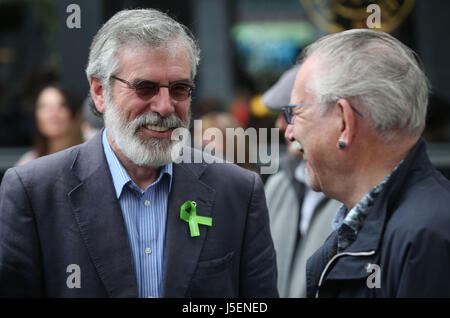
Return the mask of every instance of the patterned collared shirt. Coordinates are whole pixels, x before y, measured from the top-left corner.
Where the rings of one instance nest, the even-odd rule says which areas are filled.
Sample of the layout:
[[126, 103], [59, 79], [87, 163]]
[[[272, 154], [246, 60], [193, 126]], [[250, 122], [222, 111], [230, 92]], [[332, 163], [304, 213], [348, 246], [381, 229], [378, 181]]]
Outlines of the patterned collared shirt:
[[103, 148], [112, 177], [116, 194], [120, 204], [127, 231], [133, 258], [139, 297], [161, 297], [163, 278], [166, 218], [168, 197], [170, 192], [173, 172], [172, 163], [162, 167], [158, 179], [144, 190], [140, 189], [131, 179], [121, 163], [111, 148], [107, 138], [105, 128], [102, 138]]
[[376, 199], [383, 189], [385, 185], [395, 171], [396, 171], [403, 161], [402, 161], [377, 185], [367, 192], [361, 200], [350, 210], [344, 205], [339, 209], [332, 222], [332, 226], [334, 230], [337, 230], [338, 236], [338, 241], [337, 252], [339, 253], [343, 251], [355, 241], [358, 233], [362, 227], [365, 219], [369, 213]]

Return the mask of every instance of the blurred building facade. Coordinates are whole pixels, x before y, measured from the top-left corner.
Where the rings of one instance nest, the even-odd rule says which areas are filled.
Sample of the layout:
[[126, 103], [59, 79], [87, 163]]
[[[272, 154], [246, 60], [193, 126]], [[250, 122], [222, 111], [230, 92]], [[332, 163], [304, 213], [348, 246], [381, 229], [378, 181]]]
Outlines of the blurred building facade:
[[[194, 114], [197, 106], [208, 100], [216, 100], [222, 109], [213, 110], [228, 110], [236, 97], [245, 95], [251, 98], [263, 92], [275, 82], [282, 73], [292, 65], [302, 48], [326, 33], [348, 28], [364, 27], [364, 21], [370, 14], [366, 9], [369, 4], [376, 3], [381, 7], [381, 23], [395, 36], [420, 54], [430, 81], [433, 93], [427, 130], [423, 135], [439, 149], [447, 147], [450, 140], [450, 42], [446, 39], [450, 29], [445, 18], [450, 9], [450, 2], [445, 0], [346, 1], [279, 0], [48, 0], [2, 0], [0, 4], [0, 171], [6, 169], [13, 157], [31, 144], [33, 96], [46, 81], [58, 78], [82, 100], [88, 92], [88, 83], [85, 75], [89, 46], [95, 33], [108, 18], [121, 9], [150, 7], [160, 9], [172, 15], [190, 28], [198, 39], [202, 53], [192, 105]], [[80, 9], [80, 28], [68, 28], [68, 19], [73, 12], [68, 7], [75, 3]], [[249, 118], [249, 126], [272, 126], [276, 116], [269, 114], [262, 118]], [[450, 156], [445, 155], [445, 149], [440, 162], [441, 167], [450, 166]]]

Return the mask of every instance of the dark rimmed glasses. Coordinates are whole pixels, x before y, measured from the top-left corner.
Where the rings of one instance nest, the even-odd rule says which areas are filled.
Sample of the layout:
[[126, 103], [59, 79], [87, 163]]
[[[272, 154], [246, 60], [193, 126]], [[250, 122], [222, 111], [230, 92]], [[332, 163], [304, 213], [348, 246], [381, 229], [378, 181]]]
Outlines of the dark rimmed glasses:
[[[295, 117], [294, 108], [304, 106], [316, 104], [331, 104], [336, 102], [323, 103], [319, 102], [305, 102], [305, 103], [283, 106], [281, 109], [282, 111], [287, 124], [289, 125], [293, 125]], [[361, 117], [364, 118], [364, 117], [357, 109], [350, 105], [353, 111]]]
[[126, 84], [129, 88], [134, 89], [136, 93], [140, 98], [144, 100], [148, 100], [158, 94], [161, 87], [167, 87], [171, 98], [177, 101], [184, 101], [190, 97], [194, 88], [194, 84], [186, 83], [185, 81], [179, 82], [173, 82], [168, 85], [162, 85], [159, 83], [146, 80], [143, 80], [132, 83], [126, 80], [113, 75], [112, 78]]

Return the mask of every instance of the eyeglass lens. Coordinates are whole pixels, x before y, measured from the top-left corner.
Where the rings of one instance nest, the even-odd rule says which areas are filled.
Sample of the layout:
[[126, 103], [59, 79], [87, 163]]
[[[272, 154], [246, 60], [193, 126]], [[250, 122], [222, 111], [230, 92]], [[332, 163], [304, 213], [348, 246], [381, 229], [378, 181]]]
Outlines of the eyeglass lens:
[[293, 111], [291, 107], [287, 107], [283, 110], [283, 114], [285, 119], [288, 125], [293, 123], [293, 118], [294, 116]]
[[164, 85], [160, 85], [157, 83], [145, 82], [135, 86], [136, 92], [139, 97], [143, 99], [149, 99], [158, 94], [160, 87], [168, 87], [170, 96], [174, 99], [178, 101], [182, 101], [187, 99], [191, 94], [191, 88], [189, 85], [181, 83], [172, 84], [168, 86]]

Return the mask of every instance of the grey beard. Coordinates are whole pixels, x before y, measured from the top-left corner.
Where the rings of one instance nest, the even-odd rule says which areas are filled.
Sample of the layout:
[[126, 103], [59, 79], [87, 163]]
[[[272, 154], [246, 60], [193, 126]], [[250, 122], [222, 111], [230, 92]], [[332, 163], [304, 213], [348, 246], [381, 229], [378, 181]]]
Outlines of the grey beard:
[[150, 113], [140, 116], [129, 122], [124, 118], [112, 101], [107, 98], [104, 116], [105, 126], [120, 151], [130, 160], [136, 165], [148, 167], [158, 167], [163, 166], [173, 161], [171, 154], [172, 149], [179, 141], [169, 139], [151, 138], [145, 141], [140, 137], [138, 132], [141, 127], [145, 125], [156, 125], [165, 126], [170, 128], [189, 127], [190, 119], [190, 114], [186, 123], [172, 113], [169, 117], [163, 117], [157, 113]]

